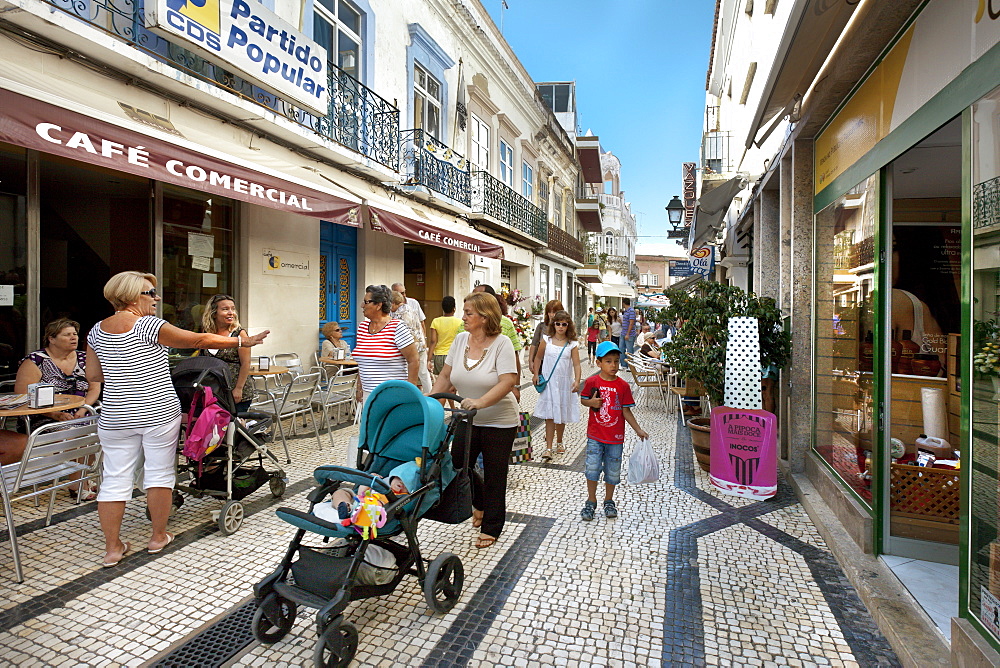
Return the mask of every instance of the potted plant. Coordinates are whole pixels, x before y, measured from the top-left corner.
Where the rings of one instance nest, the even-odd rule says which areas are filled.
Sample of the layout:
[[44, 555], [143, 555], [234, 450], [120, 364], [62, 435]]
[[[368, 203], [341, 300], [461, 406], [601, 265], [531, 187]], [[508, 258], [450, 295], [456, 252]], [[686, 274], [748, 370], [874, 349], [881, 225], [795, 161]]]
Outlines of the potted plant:
[[[702, 282], [690, 292], [679, 290], [669, 290], [664, 293], [671, 303], [663, 312], [668, 321], [680, 323], [671, 341], [663, 346], [664, 358], [686, 383], [699, 383], [712, 406], [722, 405], [724, 399], [726, 346], [728, 339], [728, 324], [731, 317], [757, 317], [759, 325], [761, 358], [760, 363], [762, 371], [774, 372], [786, 364], [791, 354], [791, 336], [782, 329], [782, 315], [773, 298], [756, 296], [735, 286], [728, 286], [714, 282]], [[703, 469], [708, 470], [709, 419], [706, 415], [690, 419], [687, 424], [692, 431], [692, 442], [697, 439], [696, 452]]]

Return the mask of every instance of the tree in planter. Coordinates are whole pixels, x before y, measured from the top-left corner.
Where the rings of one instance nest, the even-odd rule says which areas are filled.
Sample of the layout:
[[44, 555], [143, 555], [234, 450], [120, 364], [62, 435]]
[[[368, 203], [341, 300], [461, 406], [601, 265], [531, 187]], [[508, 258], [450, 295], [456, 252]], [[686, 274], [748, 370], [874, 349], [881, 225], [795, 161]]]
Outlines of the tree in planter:
[[701, 382], [713, 406], [722, 405], [724, 399], [726, 346], [728, 339], [728, 324], [731, 317], [754, 317], [758, 319], [762, 368], [781, 368], [787, 363], [791, 353], [791, 335], [783, 331], [781, 312], [772, 298], [758, 296], [736, 287], [713, 282], [701, 282], [691, 293], [681, 290], [667, 290], [664, 294], [671, 301], [664, 314], [670, 321], [681, 323], [671, 342], [663, 346], [665, 358], [683, 379]]

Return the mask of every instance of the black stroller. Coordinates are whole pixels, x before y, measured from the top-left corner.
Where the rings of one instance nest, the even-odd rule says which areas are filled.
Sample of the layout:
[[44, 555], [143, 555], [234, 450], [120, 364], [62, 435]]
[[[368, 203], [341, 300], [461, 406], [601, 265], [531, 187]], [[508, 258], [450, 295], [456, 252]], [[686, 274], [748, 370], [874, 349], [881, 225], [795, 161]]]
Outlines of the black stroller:
[[[172, 371], [172, 380], [186, 418], [197, 389], [202, 386], [210, 387], [220, 406], [233, 416], [222, 443], [199, 462], [189, 461], [181, 455], [178, 465], [178, 481], [173, 502], [177, 507], [183, 503], [181, 491], [197, 498], [208, 496], [225, 500], [216, 521], [222, 535], [231, 535], [241, 527], [245, 515], [241, 500], [268, 482], [272, 496], [281, 497], [286, 489], [286, 476], [277, 459], [268, 449], [267, 443], [271, 441], [272, 418], [268, 414], [253, 412], [236, 414], [229, 368], [225, 362], [212, 356], [205, 355], [185, 359], [178, 363]], [[274, 470], [265, 469], [265, 459], [274, 466]], [[183, 449], [184, 430], [179, 448]]]
[[[422, 586], [428, 606], [437, 613], [447, 613], [457, 602], [463, 589], [464, 571], [459, 557], [445, 552], [426, 565], [415, 534], [421, 517], [455, 524], [471, 517], [471, 495], [466, 460], [456, 472], [450, 450], [457, 423], [471, 420], [476, 411], [454, 410], [450, 426], [445, 424], [444, 410], [436, 398], [458, 398], [453, 395], [423, 396], [417, 387], [405, 381], [385, 381], [372, 392], [362, 411], [356, 469], [326, 465], [313, 472], [319, 486], [308, 495], [309, 513], [284, 507], [277, 510], [278, 517], [299, 528], [277, 569], [253, 587], [258, 607], [252, 622], [253, 633], [261, 642], [274, 643], [286, 635], [293, 626], [299, 604], [317, 610], [317, 643], [313, 658], [316, 666], [348, 666], [358, 648], [358, 630], [342, 615], [351, 601], [392, 593], [406, 574], [414, 575]], [[385, 506], [386, 520], [375, 538], [365, 540], [355, 527], [324, 520], [314, 514], [316, 506], [344, 483], [368, 486], [387, 497]], [[395, 467], [420, 457], [419, 488], [399, 496], [393, 494], [384, 478]], [[388, 550], [395, 563], [377, 584], [359, 582], [359, 569], [372, 568], [364, 555]], [[307, 533], [323, 536], [323, 546], [301, 544]], [[388, 538], [403, 533], [407, 543], [403, 544]]]

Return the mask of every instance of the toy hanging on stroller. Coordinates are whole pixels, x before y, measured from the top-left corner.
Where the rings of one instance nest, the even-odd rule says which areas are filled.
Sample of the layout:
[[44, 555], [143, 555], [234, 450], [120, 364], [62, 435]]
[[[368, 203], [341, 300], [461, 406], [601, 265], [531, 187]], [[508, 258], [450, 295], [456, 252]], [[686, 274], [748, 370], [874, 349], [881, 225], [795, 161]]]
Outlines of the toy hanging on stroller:
[[[467, 460], [454, 467], [450, 450], [457, 423], [470, 422], [476, 411], [454, 410], [450, 426], [445, 424], [444, 411], [437, 398], [461, 399], [452, 395], [423, 396], [417, 387], [407, 382], [394, 380], [382, 383], [371, 394], [362, 412], [356, 468], [323, 465], [313, 473], [319, 486], [308, 495], [309, 512], [280, 507], [277, 515], [298, 529], [277, 569], [253, 587], [258, 606], [252, 625], [255, 636], [263, 642], [277, 642], [292, 628], [299, 605], [317, 609], [317, 643], [314, 655], [315, 666], [347, 666], [357, 651], [358, 630], [342, 615], [351, 601], [392, 593], [407, 573], [418, 578], [430, 609], [443, 614], [453, 607], [461, 595], [465, 572], [459, 557], [445, 552], [426, 565], [415, 534], [421, 517], [455, 524], [469, 518], [472, 512]], [[344, 482], [372, 488], [369, 496], [381, 496], [385, 503], [375, 512], [377, 535], [358, 530], [350, 521], [325, 520], [317, 514], [323, 501], [342, 488]], [[372, 570], [370, 552], [392, 555], [383, 578], [361, 577]], [[328, 546], [302, 544], [307, 533], [324, 537], [323, 543], [337, 539]], [[405, 535], [406, 545], [389, 538], [401, 534]], [[390, 472], [402, 480], [388, 480]], [[361, 513], [372, 508], [362, 503]]]
[[[272, 420], [268, 414], [253, 412], [236, 414], [232, 390], [233, 382], [226, 362], [211, 356], [198, 356], [181, 360], [172, 371], [172, 381], [187, 419], [182, 435], [186, 436], [191, 428], [190, 417], [197, 419], [205, 408], [205, 400], [210, 394], [228, 415], [209, 447], [197, 455], [183, 457], [178, 466], [178, 484], [175, 491], [175, 505], [182, 503], [181, 491], [197, 498], [208, 496], [225, 500], [216, 521], [222, 535], [231, 535], [239, 529], [244, 519], [244, 510], [241, 500], [268, 482], [273, 497], [283, 496], [286, 485], [286, 477], [277, 458], [269, 451], [267, 444], [271, 439]], [[265, 459], [274, 465], [275, 471], [264, 468]], [[192, 403], [196, 412], [191, 416]], [[181, 447], [185, 444], [182, 436]]]

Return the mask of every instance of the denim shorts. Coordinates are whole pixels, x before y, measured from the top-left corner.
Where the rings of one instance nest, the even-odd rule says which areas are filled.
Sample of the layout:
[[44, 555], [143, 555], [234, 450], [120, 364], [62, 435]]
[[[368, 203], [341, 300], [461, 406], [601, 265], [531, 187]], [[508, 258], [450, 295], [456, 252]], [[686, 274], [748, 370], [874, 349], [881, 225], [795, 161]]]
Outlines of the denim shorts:
[[623, 450], [623, 444], [606, 444], [588, 437], [586, 453], [585, 474], [587, 480], [596, 482], [600, 480], [602, 470], [604, 475], [604, 483], [617, 486], [620, 482]]

